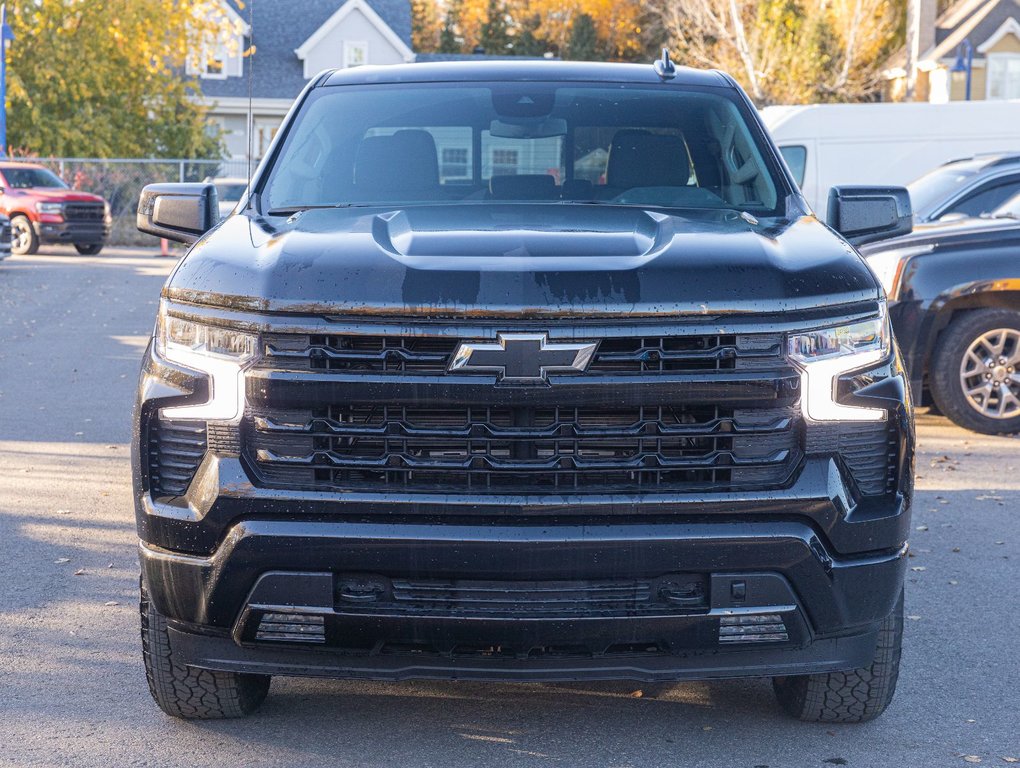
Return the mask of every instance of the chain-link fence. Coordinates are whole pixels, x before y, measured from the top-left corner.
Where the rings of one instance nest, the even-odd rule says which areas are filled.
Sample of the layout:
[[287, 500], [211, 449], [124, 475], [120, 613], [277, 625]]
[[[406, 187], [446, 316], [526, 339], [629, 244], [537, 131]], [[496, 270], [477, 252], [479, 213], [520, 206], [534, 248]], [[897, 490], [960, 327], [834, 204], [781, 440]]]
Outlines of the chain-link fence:
[[135, 214], [141, 189], [147, 184], [162, 182], [196, 182], [208, 179], [228, 178], [245, 179], [247, 174], [247, 162], [243, 160], [202, 160], [180, 159], [155, 160], [143, 159], [42, 158], [22, 158], [28, 162], [38, 163], [49, 167], [74, 189], [101, 195], [109, 202], [113, 219], [110, 244], [119, 245], [153, 245], [153, 238], [137, 232]]

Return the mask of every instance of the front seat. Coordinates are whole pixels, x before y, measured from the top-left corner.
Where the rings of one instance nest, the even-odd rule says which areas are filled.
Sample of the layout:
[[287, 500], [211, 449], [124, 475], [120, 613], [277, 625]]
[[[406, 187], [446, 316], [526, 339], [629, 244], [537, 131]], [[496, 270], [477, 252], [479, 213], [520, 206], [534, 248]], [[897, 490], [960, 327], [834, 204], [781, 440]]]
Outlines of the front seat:
[[606, 174], [606, 186], [618, 192], [639, 187], [682, 187], [687, 185], [690, 178], [690, 161], [687, 149], [682, 137], [675, 135], [653, 134], [646, 131], [625, 129], [617, 132], [611, 142]]
[[362, 140], [355, 159], [354, 179], [355, 189], [368, 200], [429, 199], [439, 191], [438, 159], [434, 139], [427, 131], [415, 129], [405, 129], [388, 136], [372, 136]]

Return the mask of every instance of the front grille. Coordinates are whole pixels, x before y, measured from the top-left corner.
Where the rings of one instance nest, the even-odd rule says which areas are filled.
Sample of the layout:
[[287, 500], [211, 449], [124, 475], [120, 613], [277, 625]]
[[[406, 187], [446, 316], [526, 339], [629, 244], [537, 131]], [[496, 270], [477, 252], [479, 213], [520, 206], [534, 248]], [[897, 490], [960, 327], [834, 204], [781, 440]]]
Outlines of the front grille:
[[[336, 334], [323, 335], [273, 334], [265, 338], [265, 366], [284, 370], [334, 371], [371, 373], [440, 375], [446, 373], [450, 361], [460, 341], [458, 337]], [[773, 365], [781, 350], [781, 338], [777, 335], [762, 336], [740, 335], [690, 335], [602, 338], [586, 374], [645, 374], [733, 370]]]
[[193, 478], [206, 452], [206, 427], [204, 422], [190, 421], [164, 421], [153, 415], [149, 425], [148, 438], [149, 442], [148, 461], [149, 486], [152, 497], [184, 495]]
[[70, 222], [103, 222], [105, 215], [105, 209], [103, 203], [66, 203], [64, 207], [64, 219]]
[[312, 410], [255, 410], [248, 419], [247, 452], [263, 484], [312, 489], [419, 489], [480, 492], [574, 492], [616, 490], [774, 487], [786, 482], [800, 454], [795, 407], [737, 409], [681, 404], [656, 406], [526, 408], [493, 406], [434, 408], [420, 406], [336, 404]]
[[456, 328], [433, 328], [418, 336], [381, 333], [267, 334], [251, 387], [242, 433], [243, 454], [257, 485], [294, 490], [342, 491], [349, 490], [511, 494], [773, 489], [787, 485], [803, 454], [798, 376], [784, 359], [781, 335], [596, 333], [552, 341], [599, 342], [589, 368], [583, 373], [550, 376], [548, 384], [508, 386], [490, 374], [447, 373], [451, 358], [462, 339], [479, 339]]

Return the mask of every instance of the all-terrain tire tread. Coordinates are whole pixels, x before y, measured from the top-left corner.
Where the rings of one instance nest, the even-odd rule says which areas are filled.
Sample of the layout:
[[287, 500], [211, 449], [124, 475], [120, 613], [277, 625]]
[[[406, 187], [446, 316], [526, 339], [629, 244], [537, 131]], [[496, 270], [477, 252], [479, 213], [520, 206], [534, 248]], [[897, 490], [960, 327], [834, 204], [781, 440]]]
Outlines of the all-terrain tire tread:
[[181, 664], [176, 660], [170, 643], [166, 619], [154, 610], [143, 587], [140, 600], [141, 632], [144, 664], [150, 693], [161, 709], [169, 715], [187, 719], [217, 719], [243, 717], [255, 711], [266, 697], [270, 682], [270, 676], [211, 671], [193, 668]]
[[850, 671], [778, 678], [773, 679], [774, 690], [781, 705], [792, 716], [801, 720], [813, 722], [853, 723], [869, 721], [882, 714], [894, 696], [899, 670], [903, 624], [902, 595], [895, 610], [884, 621], [879, 632], [874, 661], [868, 666]]

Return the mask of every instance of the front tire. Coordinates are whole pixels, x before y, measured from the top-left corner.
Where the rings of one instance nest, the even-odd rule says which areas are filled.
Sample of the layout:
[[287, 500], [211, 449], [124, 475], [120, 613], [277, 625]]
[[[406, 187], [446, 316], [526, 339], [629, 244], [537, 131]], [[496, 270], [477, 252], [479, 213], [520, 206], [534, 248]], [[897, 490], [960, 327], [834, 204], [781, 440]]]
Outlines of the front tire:
[[24, 215], [11, 216], [12, 240], [12, 253], [16, 255], [34, 255], [39, 249], [39, 240], [30, 220]]
[[901, 593], [894, 610], [883, 622], [879, 632], [874, 659], [869, 666], [845, 672], [773, 678], [774, 693], [784, 710], [794, 718], [810, 722], [858, 723], [868, 721], [881, 715], [893, 699], [898, 677], [903, 628], [903, 597]]
[[1020, 313], [1004, 309], [984, 309], [968, 312], [952, 322], [941, 338], [928, 370], [932, 396], [942, 413], [959, 426], [985, 434], [1012, 434], [1020, 432]]
[[144, 662], [149, 689], [153, 699], [166, 714], [185, 719], [217, 719], [242, 717], [256, 712], [266, 697], [270, 684], [271, 676], [225, 672], [215, 672], [182, 665], [171, 647], [166, 618], [157, 612], [151, 604], [143, 583], [140, 598], [141, 632]]
[[73, 244], [79, 255], [90, 256], [98, 255], [103, 249], [103, 244]]

